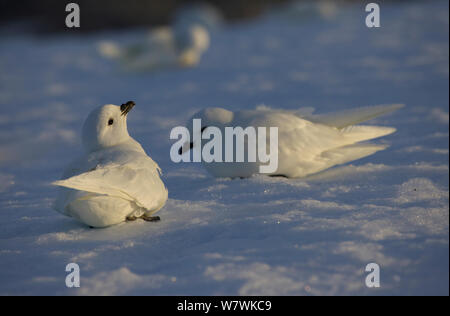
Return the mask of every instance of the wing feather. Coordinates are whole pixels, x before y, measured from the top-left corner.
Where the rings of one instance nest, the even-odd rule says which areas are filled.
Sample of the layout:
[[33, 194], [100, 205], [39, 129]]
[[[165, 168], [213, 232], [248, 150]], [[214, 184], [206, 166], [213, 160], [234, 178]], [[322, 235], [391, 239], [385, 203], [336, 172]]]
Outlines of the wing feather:
[[167, 199], [167, 190], [164, 185], [159, 176], [160, 169], [154, 161], [146, 161], [144, 165], [141, 159], [140, 163], [130, 164], [119, 164], [113, 163], [101, 166], [94, 170], [77, 175], [67, 179], [54, 182], [53, 184], [59, 186], [82, 191], [112, 196], [135, 202], [140, 207], [150, 210], [157, 208], [164, 204]]
[[363, 107], [359, 108], [340, 111], [325, 114], [321, 115], [313, 115], [305, 117], [307, 119], [315, 123], [318, 123], [338, 128], [340, 129], [349, 126], [358, 124], [399, 109], [403, 107], [403, 104], [391, 104], [389, 105], [383, 105]]

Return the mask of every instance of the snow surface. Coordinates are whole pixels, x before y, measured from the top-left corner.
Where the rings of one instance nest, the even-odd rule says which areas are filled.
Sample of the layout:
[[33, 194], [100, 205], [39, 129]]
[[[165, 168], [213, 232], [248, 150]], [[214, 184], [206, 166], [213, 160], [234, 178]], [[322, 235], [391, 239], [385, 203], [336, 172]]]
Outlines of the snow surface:
[[[381, 5], [381, 29], [366, 29], [364, 7], [358, 4], [327, 13], [326, 18], [301, 19], [295, 15], [279, 13], [249, 22], [236, 24], [212, 32], [212, 45], [197, 68], [134, 74], [122, 71], [112, 62], [100, 58], [95, 47], [104, 39], [131, 43], [145, 34], [144, 30], [78, 36], [36, 37], [2, 32], [0, 41], [0, 294], [101, 295], [111, 294], [198, 295], [227, 294], [236, 295], [370, 295], [449, 294], [449, 94], [448, 1], [413, 1]], [[366, 158], [302, 180], [281, 179], [258, 176], [245, 180], [213, 179], [198, 164], [173, 164], [169, 157], [169, 131], [203, 107], [218, 106], [235, 110], [262, 105], [289, 109], [312, 107], [319, 113], [358, 106], [405, 102], [408, 107], [369, 123], [397, 127], [397, 132], [378, 141], [392, 145], [388, 149]], [[159, 223], [135, 222], [104, 229], [89, 229], [50, 209], [57, 192], [49, 183], [59, 178], [66, 164], [81, 153], [79, 133], [84, 119], [93, 107], [108, 103], [120, 104], [132, 99], [137, 105], [129, 117], [129, 131], [162, 167], [170, 198], [165, 208], [159, 214], [163, 220]], [[65, 285], [65, 266], [71, 262], [79, 263], [81, 270], [81, 289], [68, 289]], [[365, 266], [373, 261], [381, 266], [381, 289], [370, 289], [365, 286]]]

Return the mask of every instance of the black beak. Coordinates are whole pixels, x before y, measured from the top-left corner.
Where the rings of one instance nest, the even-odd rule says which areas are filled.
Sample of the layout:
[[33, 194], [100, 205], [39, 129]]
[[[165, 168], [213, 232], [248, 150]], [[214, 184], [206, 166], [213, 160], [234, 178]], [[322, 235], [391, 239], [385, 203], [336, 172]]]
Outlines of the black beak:
[[131, 101], [129, 101], [126, 103], [121, 105], [121, 108], [122, 116], [126, 116], [132, 109], [135, 105], [135, 102]]
[[[180, 156], [181, 155], [183, 154], [183, 147], [181, 147], [178, 152]], [[192, 149], [194, 144], [192, 143], [194, 142], [190, 142], [189, 150], [190, 149]]]

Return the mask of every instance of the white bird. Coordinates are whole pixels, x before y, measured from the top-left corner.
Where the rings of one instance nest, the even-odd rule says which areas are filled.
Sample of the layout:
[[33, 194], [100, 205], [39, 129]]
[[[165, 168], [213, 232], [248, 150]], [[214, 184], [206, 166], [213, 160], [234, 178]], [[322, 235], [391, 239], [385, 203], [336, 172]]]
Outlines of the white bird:
[[[223, 138], [225, 127], [235, 127], [239, 126], [243, 128], [252, 127], [278, 127], [278, 169], [268, 175], [292, 178], [305, 177], [332, 167], [368, 156], [387, 147], [386, 145], [380, 145], [361, 142], [388, 135], [396, 131], [395, 128], [376, 126], [355, 125], [401, 108], [402, 104], [392, 104], [352, 109], [324, 115], [305, 114], [302, 110], [295, 111], [275, 110], [265, 107], [259, 107], [254, 110], [232, 112], [221, 108], [207, 108], [194, 115], [188, 122], [188, 130], [192, 131], [193, 119], [201, 119], [201, 132], [203, 136], [208, 127], [213, 126], [220, 128]], [[202, 162], [207, 171], [216, 177], [239, 177], [244, 178], [259, 173], [259, 166], [264, 165], [257, 158], [256, 162], [226, 162]], [[192, 148], [199, 150], [193, 142], [184, 144], [179, 152], [184, 154]], [[267, 132], [267, 141], [266, 148], [269, 148], [269, 132]], [[247, 148], [247, 138], [245, 138], [243, 148]], [[202, 141], [202, 147], [206, 144]], [[222, 144], [226, 143], [222, 139]]]
[[124, 46], [111, 41], [103, 41], [99, 43], [98, 50], [102, 56], [118, 61], [126, 70], [133, 71], [148, 71], [166, 68], [187, 67], [194, 67], [199, 63], [202, 56], [208, 49], [210, 45], [210, 31], [216, 29], [223, 23], [223, 19], [219, 11], [210, 5], [204, 4], [184, 6], [176, 12], [171, 26], [158, 27], [151, 30], [145, 38], [138, 42], [128, 46]]
[[160, 218], [151, 216], [164, 206], [168, 198], [168, 192], [160, 177], [161, 169], [145, 152], [141, 145], [130, 136], [127, 129], [127, 115], [134, 106], [134, 102], [130, 101], [121, 106], [111, 105], [104, 105], [92, 111], [86, 120], [83, 127], [82, 140], [86, 153], [71, 164], [63, 174], [63, 179], [52, 184], [62, 187], [55, 204], [55, 209], [62, 214], [72, 217], [92, 227], [106, 227], [126, 221], [141, 218], [147, 221], [156, 221]]
[[178, 28], [160, 27], [154, 30], [142, 41], [129, 46], [123, 47], [116, 43], [109, 41], [101, 41], [98, 47], [100, 54], [104, 56], [119, 61], [126, 70], [133, 71], [146, 71], [165, 68], [180, 67], [192, 67], [198, 64], [203, 53], [209, 48], [210, 40], [208, 31], [203, 27], [199, 25], [191, 25], [185, 28]]

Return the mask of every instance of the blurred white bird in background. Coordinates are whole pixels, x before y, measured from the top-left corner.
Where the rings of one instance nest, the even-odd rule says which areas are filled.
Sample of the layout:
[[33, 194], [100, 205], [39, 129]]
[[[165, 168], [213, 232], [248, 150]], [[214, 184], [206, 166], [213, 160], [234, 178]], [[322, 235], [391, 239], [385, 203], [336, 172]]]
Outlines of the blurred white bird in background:
[[63, 179], [52, 184], [62, 187], [55, 204], [55, 209], [62, 214], [72, 217], [92, 227], [105, 227], [121, 223], [127, 220], [134, 220], [141, 218], [147, 221], [156, 221], [160, 218], [152, 216], [164, 206], [168, 198], [168, 192], [160, 177], [160, 168], [145, 152], [141, 145], [128, 134], [127, 125], [127, 115], [134, 106], [134, 102], [130, 101], [121, 106], [111, 105], [105, 105], [92, 111], [84, 123], [82, 139], [86, 154], [71, 164], [64, 173]]
[[210, 45], [210, 31], [218, 27], [223, 23], [223, 19], [219, 11], [210, 5], [204, 4], [199, 4], [183, 7], [175, 13], [173, 22], [171, 26], [163, 27], [158, 27], [150, 31], [147, 37], [140, 42], [127, 46], [123, 47], [114, 42], [106, 41], [99, 42], [98, 49], [102, 56], [119, 61], [126, 70], [133, 71], [148, 71], [165, 68], [188, 67], [194, 67], [199, 63], [202, 56], [208, 49]]
[[[376, 126], [355, 125], [401, 108], [402, 104], [391, 104], [353, 109], [322, 115], [309, 114], [301, 110], [296, 111], [278, 110], [263, 107], [259, 107], [254, 110], [233, 112], [220, 108], [207, 108], [194, 115], [187, 123], [188, 130], [192, 131], [193, 119], [201, 119], [201, 129], [203, 134], [211, 126], [219, 127], [224, 138], [224, 127], [268, 127], [278, 127], [278, 170], [268, 175], [294, 178], [305, 177], [337, 165], [342, 164], [368, 156], [387, 147], [386, 145], [381, 145], [361, 142], [388, 135], [395, 132], [395, 128]], [[258, 160], [254, 162], [203, 162], [203, 166], [215, 177], [246, 178], [258, 173], [260, 165], [265, 165]], [[196, 150], [201, 150], [192, 143], [186, 144], [179, 151], [183, 154], [191, 149]], [[267, 141], [266, 148], [270, 148], [269, 143], [269, 135], [267, 131]], [[245, 143], [243, 148], [247, 148], [247, 137]], [[207, 141], [203, 141], [203, 147]], [[225, 144], [224, 139], [221, 144]]]

